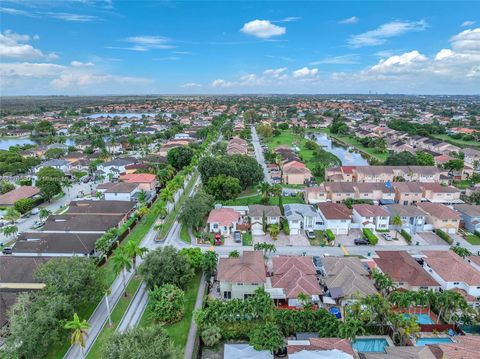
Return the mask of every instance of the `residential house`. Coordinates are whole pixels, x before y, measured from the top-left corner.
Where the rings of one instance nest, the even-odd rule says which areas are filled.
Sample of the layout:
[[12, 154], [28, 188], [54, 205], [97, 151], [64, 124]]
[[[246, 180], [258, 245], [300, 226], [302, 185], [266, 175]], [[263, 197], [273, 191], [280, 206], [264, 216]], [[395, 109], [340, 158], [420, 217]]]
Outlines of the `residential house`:
[[371, 200], [375, 202], [389, 202], [393, 203], [395, 196], [395, 191], [393, 187], [390, 182], [384, 183], [369, 183], [359, 182], [355, 183], [356, 190], [356, 194], [355, 199], [364, 200]]
[[445, 251], [424, 251], [424, 268], [441, 286], [442, 290], [456, 290], [462, 294], [470, 304], [477, 306], [480, 304], [477, 298], [480, 297], [480, 271], [476, 270], [459, 256], [451, 250]]
[[318, 212], [321, 218], [324, 225], [324, 229], [327, 230], [329, 229], [335, 234], [345, 235], [349, 233], [351, 222], [352, 211], [348, 207], [343, 204], [334, 203], [330, 202], [324, 203], [317, 203]]
[[324, 274], [321, 281], [324, 286], [324, 290], [327, 296], [336, 301], [339, 305], [344, 306], [356, 301], [358, 298], [378, 294], [373, 282], [369, 277], [368, 271], [358, 257], [333, 257], [329, 256], [321, 259]]
[[447, 233], [457, 233], [459, 227], [461, 215], [458, 212], [450, 208], [445, 205], [437, 203], [424, 202], [417, 205], [417, 206], [427, 213], [427, 223], [433, 225], [433, 229], [439, 229]]
[[291, 359], [334, 359], [352, 359], [357, 357], [353, 349], [351, 341], [349, 339], [335, 338], [310, 338], [305, 340], [288, 340], [287, 348], [288, 358]]
[[390, 213], [386, 209], [381, 206], [377, 206], [366, 204], [357, 204], [353, 205], [352, 216], [352, 222], [360, 224], [360, 228], [369, 228], [375, 230], [385, 231], [389, 229]]
[[116, 183], [109, 182], [100, 184], [96, 187], [97, 191], [103, 193], [105, 200], [114, 201], [133, 201], [137, 199], [140, 192], [139, 186], [135, 183], [121, 182]]
[[143, 173], [133, 173], [120, 176], [120, 181], [137, 184], [140, 190], [143, 190], [148, 192], [155, 191], [158, 185], [157, 178], [155, 174]]
[[308, 256], [276, 256], [271, 259], [268, 272], [272, 274], [267, 280], [266, 290], [278, 305], [287, 305], [291, 307], [298, 307], [302, 305], [298, 298], [299, 294], [302, 293], [312, 298], [312, 302], [319, 302], [319, 297], [323, 292], [316, 278], [316, 270], [313, 264], [312, 257]]
[[280, 225], [281, 212], [279, 206], [251, 205], [248, 208], [248, 214], [250, 218], [251, 229], [252, 235], [265, 235], [264, 228], [270, 225]]
[[470, 148], [465, 148], [461, 151], [464, 153], [464, 161], [473, 167], [477, 164], [477, 168], [474, 169], [479, 169], [478, 167], [480, 164], [480, 150], [478, 150]]
[[[447, 356], [444, 357], [440, 356], [436, 356], [433, 352], [439, 345], [428, 345], [424, 346], [386, 346], [383, 352], [365, 352], [359, 353], [359, 358], [362, 359], [426, 359], [453, 358], [455, 357]], [[460, 357], [463, 358], [468, 358], [466, 357]]]
[[319, 184], [321, 185], [317, 186], [306, 187], [304, 193], [304, 198], [306, 203], [312, 204], [316, 204], [322, 202], [326, 202], [329, 200], [328, 193], [324, 184]]
[[422, 188], [421, 183], [417, 182], [394, 182], [393, 186], [395, 190], [395, 202], [404, 205], [412, 205], [421, 202], [423, 197], [423, 192]]
[[0, 207], [10, 207], [14, 205], [18, 200], [30, 198], [32, 199], [39, 195], [40, 191], [37, 187], [31, 186], [21, 186], [1, 195], [0, 196]]
[[121, 222], [122, 223], [126, 222], [136, 209], [136, 203], [132, 201], [108, 200], [75, 200], [70, 203], [68, 209], [64, 214], [73, 215], [86, 215], [109, 216], [123, 215]]
[[330, 201], [340, 203], [348, 199], [379, 201], [389, 201], [393, 202], [396, 193], [390, 183], [370, 183], [348, 182], [326, 182], [318, 186], [307, 187], [305, 190], [305, 199], [307, 203], [313, 204]]
[[407, 251], [377, 251], [374, 261], [378, 270], [383, 273], [388, 275], [396, 285], [400, 289], [416, 291], [421, 290], [431, 290], [436, 291], [441, 287], [412, 256]]
[[124, 214], [105, 215], [83, 214], [85, 215], [67, 214], [61, 215], [50, 215], [47, 220], [43, 228], [43, 233], [95, 233], [102, 234], [112, 228], [118, 228], [121, 224], [124, 218]]
[[399, 229], [403, 229], [410, 234], [423, 231], [425, 226], [427, 214], [422, 210], [416, 206], [408, 205], [393, 204], [384, 206], [389, 212], [392, 219], [398, 215], [402, 222], [402, 224]]
[[227, 149], [227, 154], [229, 155], [233, 155], [237, 154], [242, 155], [247, 155], [248, 153], [248, 142], [238, 137], [234, 137], [228, 142]]
[[236, 226], [240, 219], [240, 214], [232, 208], [216, 208], [211, 211], [208, 217], [207, 221], [208, 231], [214, 233], [219, 233], [228, 237], [232, 232], [236, 231]]
[[310, 181], [313, 176], [310, 170], [301, 162], [295, 160], [287, 162], [282, 165], [282, 176], [284, 184], [304, 184]]
[[306, 230], [311, 231], [315, 230], [322, 229], [324, 224], [319, 214], [313, 206], [304, 204], [288, 204], [284, 206], [284, 210], [285, 218], [287, 219], [291, 235], [296, 235], [300, 234], [302, 230]]
[[49, 261], [51, 258], [4, 256], [0, 256], [0, 328], [2, 328], [8, 324], [8, 310], [15, 302], [19, 293], [43, 289], [45, 284], [36, 279], [34, 275], [38, 267], [39, 266]]
[[223, 299], [244, 299], [254, 294], [256, 289], [265, 287], [266, 281], [266, 268], [262, 251], [244, 251], [241, 257], [235, 258], [230, 258], [220, 257], [217, 272], [217, 281], [219, 281], [220, 294]]
[[95, 252], [95, 243], [102, 234], [96, 233], [60, 233], [38, 232], [24, 232], [18, 235], [18, 239], [14, 244], [12, 248], [14, 256], [68, 257], [77, 256], [92, 256]]
[[340, 167], [329, 168], [325, 170], [325, 177], [328, 182], [357, 182], [378, 183], [393, 182], [399, 179], [402, 179], [407, 182], [439, 182], [441, 174], [447, 173], [434, 166], [338, 166]]
[[126, 171], [126, 166], [134, 163], [137, 162], [131, 159], [118, 158], [107, 162], [102, 163], [98, 165], [98, 169], [102, 170], [103, 171], [108, 175], [106, 176], [110, 176], [113, 178], [118, 178], [121, 173], [125, 173]]
[[453, 186], [444, 186], [438, 183], [422, 183], [421, 187], [423, 191], [423, 199], [433, 203], [439, 203], [448, 204], [461, 203], [464, 202], [460, 200], [461, 191]]
[[268, 350], [257, 350], [247, 343], [225, 343], [224, 346], [223, 355], [223, 359], [273, 359], [274, 355]]
[[35, 168], [35, 172], [41, 171], [39, 170], [46, 167], [51, 167], [61, 171], [65, 173], [71, 169], [70, 162], [66, 160], [60, 159], [52, 159], [43, 162], [40, 164]]
[[455, 210], [460, 213], [461, 219], [463, 223], [464, 228], [468, 231], [472, 233], [479, 231], [480, 233], [480, 206], [476, 205], [466, 204], [461, 204], [454, 206]]

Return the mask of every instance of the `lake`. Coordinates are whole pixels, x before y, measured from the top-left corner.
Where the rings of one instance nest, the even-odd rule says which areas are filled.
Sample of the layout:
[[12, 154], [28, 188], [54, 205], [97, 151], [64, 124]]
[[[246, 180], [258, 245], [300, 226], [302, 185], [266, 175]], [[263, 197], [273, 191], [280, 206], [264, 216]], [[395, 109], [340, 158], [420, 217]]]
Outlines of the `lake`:
[[[38, 144], [38, 142], [34, 141], [27, 137], [20, 138], [10, 137], [0, 137], [0, 150], [7, 150], [12, 146], [20, 145], [21, 146], [27, 144]], [[67, 138], [65, 142], [65, 144], [69, 146], [71, 145], [75, 145], [75, 140], [71, 138]]]
[[365, 165], [369, 165], [368, 160], [360, 153], [354, 150], [349, 151], [347, 147], [334, 143], [328, 135], [324, 133], [314, 133], [313, 136], [315, 136], [316, 141], [321, 147], [327, 151], [332, 153], [338, 157], [341, 161], [342, 165], [351, 166]]

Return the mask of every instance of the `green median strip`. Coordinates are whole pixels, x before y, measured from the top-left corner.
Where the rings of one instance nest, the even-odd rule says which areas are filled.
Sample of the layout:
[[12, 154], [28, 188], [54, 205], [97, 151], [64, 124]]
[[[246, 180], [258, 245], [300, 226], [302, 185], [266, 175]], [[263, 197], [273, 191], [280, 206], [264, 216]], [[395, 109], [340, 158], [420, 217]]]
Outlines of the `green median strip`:
[[123, 294], [122, 296], [117, 304], [114, 308], [111, 315], [112, 322], [112, 326], [109, 326], [108, 319], [102, 330], [97, 337], [86, 358], [91, 359], [101, 358], [101, 354], [103, 346], [106, 342], [115, 332], [122, 318], [134, 296], [141, 282], [141, 278], [135, 277], [134, 276], [127, 286], [127, 298]]

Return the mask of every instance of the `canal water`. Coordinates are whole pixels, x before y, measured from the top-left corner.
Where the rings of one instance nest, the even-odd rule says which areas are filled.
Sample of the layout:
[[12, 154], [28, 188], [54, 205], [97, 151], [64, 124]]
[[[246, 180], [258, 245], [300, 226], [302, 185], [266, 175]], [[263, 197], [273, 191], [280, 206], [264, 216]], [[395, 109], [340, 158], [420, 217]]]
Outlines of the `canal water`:
[[369, 165], [367, 158], [360, 153], [351, 148], [349, 151], [348, 147], [340, 145], [340, 144], [333, 142], [331, 138], [327, 134], [323, 133], [315, 133], [311, 135], [315, 137], [316, 142], [325, 150], [332, 153], [338, 157], [342, 161], [342, 165], [348, 166]]
[[[0, 150], [7, 150], [12, 146], [20, 145], [21, 146], [27, 144], [35, 144], [39, 143], [28, 138], [4, 137], [0, 137]], [[71, 138], [67, 138], [65, 142], [66, 146], [75, 145], [75, 141]]]

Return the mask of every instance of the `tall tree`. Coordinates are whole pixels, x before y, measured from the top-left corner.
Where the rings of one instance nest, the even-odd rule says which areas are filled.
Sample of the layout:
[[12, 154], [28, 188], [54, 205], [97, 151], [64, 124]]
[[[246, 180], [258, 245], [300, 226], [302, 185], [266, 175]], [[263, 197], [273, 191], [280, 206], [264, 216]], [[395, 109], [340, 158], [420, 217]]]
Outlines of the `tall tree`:
[[110, 260], [112, 260], [113, 264], [114, 271], [117, 275], [122, 274], [122, 279], [124, 290], [124, 295], [127, 296], [126, 287], [127, 289], [126, 278], [126, 271], [130, 272], [132, 268], [132, 263], [131, 258], [126, 251], [124, 247], [118, 247], [114, 252], [114, 253]]
[[65, 328], [71, 330], [72, 332], [70, 341], [72, 345], [78, 345], [81, 349], [82, 357], [85, 357], [84, 349], [85, 347], [85, 338], [87, 335], [87, 331], [90, 327], [90, 325], [85, 319], [81, 320], [75, 312], [72, 320], [65, 323]]

